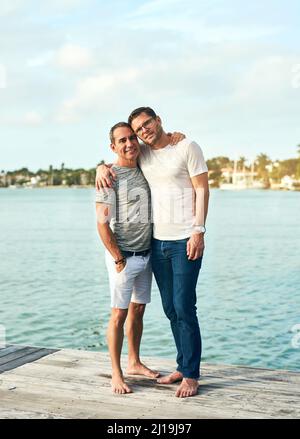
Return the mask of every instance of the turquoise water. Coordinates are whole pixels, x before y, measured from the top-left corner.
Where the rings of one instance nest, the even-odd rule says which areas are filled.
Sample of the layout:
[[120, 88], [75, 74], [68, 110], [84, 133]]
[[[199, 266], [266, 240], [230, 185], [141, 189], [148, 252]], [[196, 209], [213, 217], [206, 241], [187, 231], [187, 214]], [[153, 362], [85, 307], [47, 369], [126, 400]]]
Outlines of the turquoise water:
[[[198, 284], [198, 311], [203, 341], [203, 360], [212, 363], [240, 364], [281, 369], [300, 370], [300, 347], [291, 341], [298, 335], [291, 330], [300, 320], [300, 192], [256, 191], [229, 192], [211, 189], [210, 209], [207, 224], [206, 248]], [[7, 343], [55, 347], [63, 347], [96, 350], [106, 350], [105, 332], [110, 310], [108, 282], [104, 262], [104, 251], [97, 234], [92, 189], [22, 189], [18, 190], [0, 189], [0, 324], [6, 328]], [[145, 355], [175, 357], [175, 352], [169, 324], [162, 311], [157, 287], [154, 282], [152, 302], [146, 309], [141, 352]]]

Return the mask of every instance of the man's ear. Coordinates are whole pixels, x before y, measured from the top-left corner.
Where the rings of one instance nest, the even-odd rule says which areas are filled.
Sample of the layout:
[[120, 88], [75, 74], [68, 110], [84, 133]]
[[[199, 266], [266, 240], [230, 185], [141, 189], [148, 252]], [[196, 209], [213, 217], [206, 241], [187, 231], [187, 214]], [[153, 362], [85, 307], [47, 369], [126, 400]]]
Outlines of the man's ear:
[[156, 120], [161, 126], [162, 123], [161, 118], [158, 116], [156, 116]]
[[110, 149], [111, 148], [113, 152], [116, 152], [116, 148], [114, 144], [111, 143], [110, 145]]

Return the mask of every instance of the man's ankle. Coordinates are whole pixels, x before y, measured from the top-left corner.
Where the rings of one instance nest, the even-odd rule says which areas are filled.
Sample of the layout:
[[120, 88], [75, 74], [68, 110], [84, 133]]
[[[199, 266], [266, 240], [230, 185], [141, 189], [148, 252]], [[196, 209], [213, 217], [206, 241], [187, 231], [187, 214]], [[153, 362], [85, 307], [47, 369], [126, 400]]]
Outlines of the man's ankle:
[[139, 358], [136, 358], [132, 359], [128, 358], [128, 366], [133, 367], [141, 364], [141, 362]]
[[123, 373], [121, 369], [113, 369], [112, 372], [112, 376], [115, 377], [123, 377]]

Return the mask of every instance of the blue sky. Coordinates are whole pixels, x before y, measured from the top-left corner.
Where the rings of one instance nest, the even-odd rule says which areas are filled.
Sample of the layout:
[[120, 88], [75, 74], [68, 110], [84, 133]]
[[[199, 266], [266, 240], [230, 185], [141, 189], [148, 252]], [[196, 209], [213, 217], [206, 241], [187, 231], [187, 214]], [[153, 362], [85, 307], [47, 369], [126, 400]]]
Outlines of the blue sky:
[[296, 156], [296, 147], [300, 142], [300, 1], [256, 1], [212, 0], [208, 1], [154, 0], [143, 1], [61, 0], [44, 1], [22, 0], [0, 0], [0, 169], [15, 169], [25, 165], [33, 170], [63, 163], [70, 167], [93, 167], [101, 159], [112, 161], [113, 156], [109, 149], [108, 134], [109, 128], [118, 121], [125, 120], [132, 109], [144, 105], [152, 106], [161, 117], [166, 131], [181, 131], [201, 145], [206, 158], [224, 154], [233, 158], [243, 155], [250, 160], [263, 151], [273, 159]]

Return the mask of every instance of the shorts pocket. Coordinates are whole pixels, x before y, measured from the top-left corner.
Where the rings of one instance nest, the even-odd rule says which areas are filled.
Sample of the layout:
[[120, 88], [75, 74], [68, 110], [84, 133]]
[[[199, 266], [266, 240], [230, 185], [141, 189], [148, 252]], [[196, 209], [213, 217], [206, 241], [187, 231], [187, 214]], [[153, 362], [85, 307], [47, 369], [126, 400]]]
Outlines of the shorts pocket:
[[126, 258], [126, 262], [125, 265], [121, 271], [119, 272], [116, 271], [117, 276], [118, 275], [121, 275], [125, 271], [128, 264], [128, 260]]

